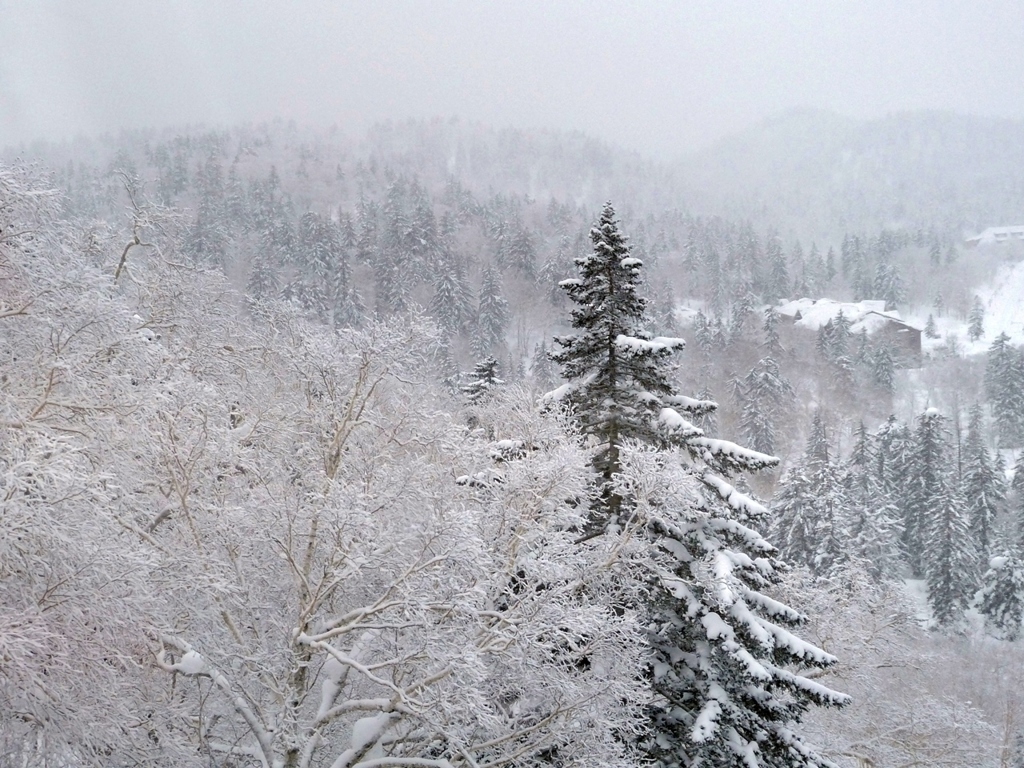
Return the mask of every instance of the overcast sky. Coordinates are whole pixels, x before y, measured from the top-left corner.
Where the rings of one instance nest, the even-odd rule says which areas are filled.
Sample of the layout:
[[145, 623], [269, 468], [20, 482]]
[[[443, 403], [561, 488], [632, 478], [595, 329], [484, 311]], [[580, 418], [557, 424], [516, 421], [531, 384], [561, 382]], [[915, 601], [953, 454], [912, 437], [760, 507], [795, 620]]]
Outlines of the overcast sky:
[[904, 109], [937, 108], [979, 114], [1024, 117], [1024, 0], [929, 0], [633, 2], [431, 0], [395, 2], [381, 0], [0, 0], [0, 145], [129, 127], [206, 123], [216, 125], [280, 116], [315, 125], [338, 124], [354, 135], [380, 119], [455, 115], [500, 126], [573, 128], [655, 156], [673, 157], [796, 105], [828, 108], [856, 117], [873, 117]]

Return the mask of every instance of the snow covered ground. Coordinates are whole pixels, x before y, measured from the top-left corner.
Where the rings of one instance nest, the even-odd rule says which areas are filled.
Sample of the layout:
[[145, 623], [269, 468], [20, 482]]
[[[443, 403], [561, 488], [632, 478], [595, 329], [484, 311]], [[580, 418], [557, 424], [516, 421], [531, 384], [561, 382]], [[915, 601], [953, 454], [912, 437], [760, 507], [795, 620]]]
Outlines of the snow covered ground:
[[[897, 311], [885, 312], [883, 301], [842, 302], [824, 298], [816, 300], [804, 298], [781, 303], [777, 308], [781, 315], [792, 317], [799, 311], [801, 317], [795, 325], [815, 330], [837, 315], [840, 310], [852, 322], [851, 330], [856, 333], [865, 327], [870, 334], [883, 323], [886, 316], [901, 320], [922, 330], [926, 325], [929, 314], [933, 315], [939, 338], [932, 339], [922, 336], [922, 350], [927, 354], [946, 344], [949, 336], [956, 336], [960, 353], [967, 356], [984, 354], [1001, 331], [1007, 333], [1013, 345], [1024, 345], [1024, 261], [1002, 264], [993, 279], [974, 292], [982, 300], [985, 310], [982, 336], [975, 342], [968, 338], [968, 322], [948, 310], [941, 316], [936, 316], [933, 307], [925, 305], [915, 306], [902, 313]], [[698, 311], [708, 311], [701, 301], [690, 298], [681, 303], [675, 310], [677, 323], [682, 327], [692, 327]]]
[[904, 585], [910, 608], [915, 620], [923, 627], [929, 626], [932, 621], [931, 609], [928, 603], [928, 591], [925, 579], [917, 579], [905, 578]]
[[[949, 314], [934, 319], [940, 339], [921, 338], [923, 349], [926, 353], [944, 344], [947, 336], [955, 334], [963, 354], [968, 355], [983, 354], [1000, 332], [1006, 332], [1014, 346], [1024, 344], [1024, 261], [1002, 264], [991, 282], [979, 288], [976, 293], [981, 299], [985, 308], [984, 333], [978, 341], [969, 341], [967, 333], [967, 322]], [[924, 327], [929, 313], [934, 311], [929, 307], [915, 307], [904, 319], [917, 327]]]

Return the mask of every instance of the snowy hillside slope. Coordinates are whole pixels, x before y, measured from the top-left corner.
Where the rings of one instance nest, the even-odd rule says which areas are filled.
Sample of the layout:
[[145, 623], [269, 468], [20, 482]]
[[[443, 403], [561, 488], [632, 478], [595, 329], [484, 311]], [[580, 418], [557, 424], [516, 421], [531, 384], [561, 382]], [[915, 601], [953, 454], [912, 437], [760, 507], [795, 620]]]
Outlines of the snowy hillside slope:
[[[939, 339], [922, 338], [922, 345], [925, 352], [932, 351], [946, 343], [948, 337], [955, 335], [962, 354], [966, 356], [984, 354], [999, 333], [1006, 333], [1013, 345], [1024, 345], [1024, 261], [1001, 265], [991, 280], [977, 289], [975, 293], [982, 301], [985, 311], [982, 337], [972, 342], [968, 337], [968, 324], [966, 319], [950, 314], [934, 317]], [[911, 308], [904, 320], [919, 327], [924, 327], [932, 308], [919, 306]]]
[[1024, 343], [1024, 261], [1011, 264], [1006, 264], [1001, 267], [992, 283], [979, 292], [985, 306], [985, 335], [982, 339], [987, 345], [1001, 332], [1005, 332], [1014, 344]]
[[902, 112], [871, 120], [858, 120], [824, 110], [794, 109], [721, 141], [681, 161], [677, 170], [689, 186], [687, 198], [693, 208], [703, 214], [750, 218], [755, 224], [769, 224], [811, 239], [827, 239], [855, 229], [939, 227], [947, 232], [978, 231], [993, 225], [1016, 223], [1022, 210], [1021, 181], [1024, 164], [1024, 122], [931, 111]]

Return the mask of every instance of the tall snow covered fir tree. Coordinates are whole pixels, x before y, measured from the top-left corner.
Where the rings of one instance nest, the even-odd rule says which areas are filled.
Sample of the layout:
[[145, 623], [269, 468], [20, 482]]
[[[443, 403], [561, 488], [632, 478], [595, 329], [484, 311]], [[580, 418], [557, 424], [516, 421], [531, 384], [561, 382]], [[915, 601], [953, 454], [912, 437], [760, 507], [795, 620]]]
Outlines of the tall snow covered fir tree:
[[938, 625], [947, 626], [960, 621], [973, 593], [976, 576], [976, 550], [970, 534], [970, 517], [956, 478], [952, 475], [947, 419], [932, 407], [919, 417], [908, 475], [910, 479], [905, 524], [907, 554], [914, 572], [925, 575], [933, 615]]
[[643, 569], [648, 583], [647, 621], [651, 654], [649, 673], [654, 696], [650, 708], [650, 730], [642, 745], [656, 766], [745, 766], [749, 768], [788, 768], [832, 765], [804, 744], [792, 727], [811, 704], [841, 706], [848, 698], [810, 679], [799, 670], [830, 666], [836, 659], [793, 634], [806, 617], [763, 593], [778, 579], [774, 548], [752, 526], [765, 524], [766, 508], [727, 480], [735, 472], [760, 470], [777, 464], [777, 459], [707, 435], [690, 421], [717, 408], [715, 404], [674, 394], [671, 354], [683, 346], [681, 339], [656, 337], [647, 331], [646, 300], [639, 295], [641, 262], [632, 256], [609, 203], [591, 233], [594, 252], [576, 259], [579, 276], [560, 283], [575, 304], [571, 321], [576, 333], [557, 338], [561, 350], [551, 357], [561, 364], [567, 383], [545, 397], [569, 405], [593, 450], [598, 514], [595, 521], [609, 536], [628, 531], [648, 541]]
[[445, 250], [438, 258], [438, 265], [434, 279], [434, 293], [429, 306], [430, 311], [435, 318], [439, 326], [449, 337], [460, 333], [472, 319], [474, 314], [472, 292], [467, 281], [463, 265], [453, 256]]
[[1024, 730], [1019, 730], [1015, 736], [1008, 765], [1008, 768], [1024, 768]]
[[1004, 475], [997, 472], [993, 460], [985, 446], [982, 431], [982, 408], [976, 404], [970, 409], [967, 436], [963, 443], [962, 456], [962, 481], [963, 495], [968, 508], [972, 537], [976, 545], [980, 567], [989, 561], [994, 540], [994, 528], [1005, 498]]
[[775, 448], [777, 423], [791, 407], [795, 396], [792, 386], [781, 373], [777, 361], [782, 350], [777, 329], [778, 313], [771, 307], [766, 310], [763, 328], [766, 337], [762, 347], [764, 355], [745, 377], [736, 381], [734, 387], [742, 409], [740, 428], [745, 441], [757, 451], [771, 453]]
[[808, 567], [816, 575], [828, 574], [849, 552], [851, 534], [848, 528], [849, 502], [847, 491], [842, 482], [838, 466], [831, 460], [823, 421], [820, 412], [815, 412], [803, 459], [786, 474], [774, 504], [773, 537], [778, 543], [782, 557], [788, 562]]
[[678, 425], [662, 421], [673, 418], [672, 406], [699, 413], [711, 409], [711, 404], [672, 396], [670, 356], [685, 343], [678, 337], [653, 337], [646, 331], [646, 300], [639, 295], [641, 260], [632, 258], [611, 206], [606, 206], [597, 227], [591, 231], [594, 252], [575, 259], [580, 277], [562, 280], [559, 284], [577, 306], [572, 310], [572, 325], [580, 332], [555, 338], [561, 349], [550, 356], [560, 366], [567, 383], [553, 393], [573, 409], [583, 433], [599, 444], [592, 463], [600, 476], [604, 519], [596, 521], [599, 526], [614, 521], [621, 500], [613, 487], [613, 477], [621, 470], [620, 449], [626, 439], [661, 445], [668, 428]]
[[510, 316], [508, 302], [503, 296], [500, 273], [492, 266], [488, 265], [483, 271], [479, 297], [479, 306], [477, 316], [476, 331], [472, 339], [473, 352], [480, 358], [497, 352], [503, 346]]
[[975, 599], [979, 611], [985, 618], [986, 630], [994, 636], [1010, 641], [1016, 641], [1021, 635], [1021, 627], [1024, 616], [1024, 568], [1017, 558], [1009, 556], [997, 556], [990, 559], [989, 568], [982, 579], [982, 586]]
[[489, 356], [477, 363], [472, 373], [469, 374], [469, 381], [461, 387], [461, 391], [465, 394], [469, 402], [475, 404], [482, 402], [492, 395], [492, 389], [506, 383], [497, 376], [498, 363], [493, 356]]
[[[913, 436], [909, 427], [897, 420], [895, 416], [891, 416], [879, 428], [874, 436], [873, 466], [875, 476], [879, 482], [882, 498], [895, 507], [897, 524], [901, 531], [901, 545], [906, 541], [905, 525], [909, 516], [908, 507], [910, 500], [907, 490], [910, 480], [910, 470], [913, 451]], [[903, 555], [907, 554], [904, 546]]]
[[999, 334], [988, 349], [985, 376], [985, 388], [990, 402], [999, 440], [999, 446], [1004, 448], [1019, 446], [1024, 435], [1024, 368], [1019, 351], [1011, 345], [1009, 336], [1005, 332]]
[[950, 462], [946, 419], [934, 409], [930, 409], [919, 418], [905, 467], [900, 480], [905, 500], [903, 511], [903, 546], [912, 574], [917, 578], [925, 575], [924, 562], [928, 524], [932, 515], [943, 503], [944, 496], [948, 495], [951, 479], [949, 475]]
[[862, 422], [855, 432], [855, 443], [846, 464], [843, 480], [849, 502], [849, 528], [852, 539], [851, 556], [857, 558], [876, 581], [898, 578], [901, 565], [900, 541], [902, 532], [899, 522], [899, 509], [885, 491], [883, 480], [877, 473], [880, 453], [877, 436], [870, 435]]
[[984, 333], [984, 326], [985, 310], [984, 305], [979, 296], [975, 296], [968, 319], [968, 338], [972, 341], [977, 341]]

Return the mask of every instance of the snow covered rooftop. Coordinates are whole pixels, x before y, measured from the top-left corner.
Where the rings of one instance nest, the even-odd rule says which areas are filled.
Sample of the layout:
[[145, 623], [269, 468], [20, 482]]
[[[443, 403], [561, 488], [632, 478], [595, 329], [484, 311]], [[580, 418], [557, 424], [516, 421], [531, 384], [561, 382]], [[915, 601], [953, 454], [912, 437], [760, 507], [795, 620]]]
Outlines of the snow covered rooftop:
[[894, 321], [903, 325], [908, 325], [901, 317], [898, 311], [885, 311], [885, 302], [880, 300], [866, 300], [859, 302], [841, 302], [829, 299], [814, 300], [806, 298], [785, 302], [776, 309], [781, 316], [795, 318], [795, 325], [813, 330], [818, 329], [837, 317], [840, 311], [851, 324], [851, 331], [855, 333], [866, 330], [870, 335]]
[[969, 245], [992, 244], [1014, 240], [1024, 240], [1024, 225], [1015, 225], [1013, 226], [989, 227], [977, 235], [966, 239], [965, 243]]

